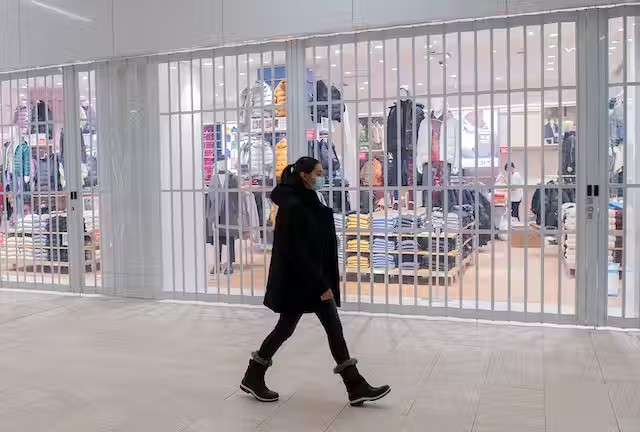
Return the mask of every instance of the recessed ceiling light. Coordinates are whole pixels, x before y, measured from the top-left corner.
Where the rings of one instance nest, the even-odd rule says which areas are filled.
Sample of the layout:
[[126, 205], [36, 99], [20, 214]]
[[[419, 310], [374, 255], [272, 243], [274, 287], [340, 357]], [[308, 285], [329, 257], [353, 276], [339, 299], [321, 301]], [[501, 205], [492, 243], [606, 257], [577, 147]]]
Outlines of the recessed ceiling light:
[[247, 74], [244, 72], [240, 72], [239, 76], [240, 74], [240, 76], [244, 76]]
[[554, 38], [558, 37], [558, 34], [557, 33], [553, 33], [549, 35], [549, 37]]
[[86, 76], [83, 76], [83, 80], [88, 80], [88, 76], [84, 75]]
[[557, 45], [553, 44], [548, 46], [550, 47], [548, 48], [552, 49], [557, 48]]
[[619, 28], [618, 30], [619, 32], [623, 32], [624, 30], [624, 28]]
[[497, 53], [497, 49], [496, 51], [494, 48], [493, 53]]
[[614, 54], [611, 52], [608, 53], [610, 56]]
[[27, 84], [23, 84], [22, 83], [21, 88], [26, 89], [27, 88]]
[[56, 82], [56, 84], [55, 84], [57, 87], [61, 87], [62, 85], [62, 83], [60, 82]]
[[376, 47], [374, 48], [378, 49], [382, 49], [383, 47], [383, 45], [381, 44], [379, 44], [374, 46]]
[[495, 80], [498, 81], [502, 80], [502, 78], [500, 77], [496, 77]]
[[21, 93], [19, 96], [22, 98], [26, 97], [25, 96], [25, 94]]
[[396, 67], [391, 68], [392, 71], [396, 71], [399, 69]]
[[364, 87], [360, 87], [360, 90], [365, 90], [365, 88]]
[[548, 55], [547, 57], [550, 59], [554, 59], [557, 57], [554, 55]]
[[224, 65], [218, 65], [217, 68], [220, 69], [224, 69]]
[[262, 63], [266, 65], [270, 64], [270, 60], [266, 60]]
[[437, 39], [433, 41], [433, 44], [438, 44], [438, 40]]
[[534, 31], [529, 31], [528, 34], [529, 36], [533, 36], [535, 34]]
[[253, 63], [254, 61], [253, 57], [252, 59], [251, 57], [249, 60], [250, 63]]
[[336, 53], [334, 54], [340, 54], [341, 51], [338, 49], [337, 48], [334, 52]]
[[614, 40], [613, 39], [612, 44], [617, 44], [620, 42], [618, 40]]
[[332, 69], [333, 68], [336, 68], [338, 66], [335, 64], [331, 64]]
[[634, 39], [631, 38], [627, 39], [627, 42], [632, 42], [633, 40]]
[[362, 83], [364, 84], [362, 85], [368, 85], [369, 84], [368, 81], [366, 81]]
[[417, 83], [417, 86], [423, 86], [423, 83]]
[[319, 55], [317, 55], [316, 54], [315, 59], [320, 59], [323, 57]]
[[219, 83], [220, 88], [221, 87], [224, 86], [224, 83]]
[[457, 75], [453, 74], [449, 76], [451, 77], [449, 78], [457, 78]]
[[556, 69], [552, 68], [547, 68], [546, 71], [553, 71]]
[[353, 73], [349, 71], [347, 71], [346, 70], [345, 75], [350, 75]]
[[547, 65], [552, 66], [555, 64], [552, 62], [548, 62]]
[[616, 50], [616, 47], [612, 46], [613, 47], [609, 47], [609, 50], [614, 51], [612, 50]]
[[384, 60], [381, 60], [378, 62], [383, 63], [384, 63]]

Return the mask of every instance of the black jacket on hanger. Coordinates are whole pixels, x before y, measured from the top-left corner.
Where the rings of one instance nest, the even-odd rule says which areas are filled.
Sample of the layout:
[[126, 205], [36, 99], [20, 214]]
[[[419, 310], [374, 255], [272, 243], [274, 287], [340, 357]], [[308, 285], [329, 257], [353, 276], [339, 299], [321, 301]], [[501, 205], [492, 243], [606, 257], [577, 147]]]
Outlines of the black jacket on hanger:
[[[327, 139], [322, 139], [311, 144], [311, 154], [318, 159], [323, 168], [326, 177], [329, 177], [329, 168], [331, 163], [331, 171], [334, 177], [336, 176], [338, 170], [340, 170], [340, 162], [337, 156], [337, 153], [333, 144], [330, 147]], [[317, 153], [315, 147], [316, 142], [318, 144]]]
[[[322, 118], [329, 118], [329, 106], [328, 101], [329, 99], [328, 94], [329, 90], [325, 82], [321, 80], [316, 83], [317, 117], [316, 122], [321, 124]], [[336, 121], [341, 122], [344, 109], [344, 105], [340, 102], [336, 101], [342, 101], [342, 96], [340, 92], [333, 84], [331, 87], [331, 98], [332, 102], [331, 119]], [[314, 119], [314, 108], [312, 105], [311, 110], [311, 118]]]
[[415, 122], [415, 126], [413, 122], [414, 116], [413, 109], [414, 103], [410, 100], [404, 100], [400, 102], [399, 110], [397, 103], [390, 107], [387, 124], [386, 138], [387, 140], [387, 151], [396, 157], [398, 149], [400, 147], [400, 155], [409, 155], [413, 154], [413, 149], [418, 138], [418, 130], [420, 125], [425, 118], [424, 109], [424, 104], [416, 103]]
[[279, 208], [276, 220], [272, 255], [264, 303], [267, 307], [277, 313], [313, 313], [322, 302], [321, 297], [328, 289], [332, 290], [336, 303], [340, 306], [339, 278], [337, 248], [337, 240], [332, 210], [320, 203], [316, 193], [308, 189], [281, 184], [272, 191], [271, 198]]
[[562, 169], [561, 171], [562, 175], [575, 175], [576, 171], [576, 164], [575, 151], [576, 141], [575, 132], [566, 132], [563, 139], [562, 144], [561, 150], [562, 156]]

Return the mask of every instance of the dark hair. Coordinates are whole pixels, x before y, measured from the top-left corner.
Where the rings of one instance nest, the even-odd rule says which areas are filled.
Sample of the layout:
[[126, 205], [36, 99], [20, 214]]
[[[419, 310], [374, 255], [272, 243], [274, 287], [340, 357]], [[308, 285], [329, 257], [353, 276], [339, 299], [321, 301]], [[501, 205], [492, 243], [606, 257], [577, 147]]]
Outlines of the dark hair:
[[[507, 171], [509, 167], [509, 163], [506, 163], [504, 167], [504, 170]], [[515, 170], [515, 165], [512, 161], [510, 164], [512, 169], [513, 167]]]
[[320, 162], [316, 159], [311, 157], [302, 157], [293, 164], [287, 165], [283, 171], [281, 177], [281, 183], [293, 186], [304, 187], [300, 173], [311, 173]]

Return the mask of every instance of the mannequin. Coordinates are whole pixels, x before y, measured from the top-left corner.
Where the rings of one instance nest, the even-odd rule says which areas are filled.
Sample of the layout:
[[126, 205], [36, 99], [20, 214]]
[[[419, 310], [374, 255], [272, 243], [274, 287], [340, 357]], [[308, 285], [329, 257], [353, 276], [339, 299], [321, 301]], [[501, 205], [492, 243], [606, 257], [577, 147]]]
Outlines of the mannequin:
[[[386, 135], [388, 166], [388, 184], [392, 186], [405, 186], [413, 184], [414, 148], [418, 140], [420, 126], [422, 126], [425, 118], [424, 105], [418, 103], [414, 103], [411, 97], [410, 90], [406, 85], [399, 88], [400, 104], [396, 103], [389, 110]], [[398, 179], [398, 170], [400, 174]]]
[[555, 120], [551, 118], [547, 118], [545, 125], [544, 132], [544, 139], [546, 144], [558, 143], [558, 127], [555, 122]]
[[239, 200], [239, 180], [237, 175], [228, 171], [226, 157], [218, 154], [215, 166], [216, 171], [207, 193], [206, 212], [208, 242], [212, 244], [218, 243], [219, 262], [222, 262], [223, 245], [227, 245], [227, 262], [220, 267], [225, 274], [232, 274], [235, 261], [235, 240], [240, 237], [239, 226], [240, 205]]

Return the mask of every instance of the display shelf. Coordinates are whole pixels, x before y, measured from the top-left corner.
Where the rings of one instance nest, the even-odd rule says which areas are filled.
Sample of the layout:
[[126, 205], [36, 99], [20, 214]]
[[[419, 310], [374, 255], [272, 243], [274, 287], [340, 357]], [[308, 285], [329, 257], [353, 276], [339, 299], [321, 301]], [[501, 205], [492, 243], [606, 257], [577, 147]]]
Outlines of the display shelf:
[[402, 270], [398, 268], [389, 269], [377, 268], [363, 268], [357, 269], [346, 267], [344, 271], [344, 275], [359, 275], [399, 277], [416, 277], [420, 279], [446, 279], [450, 282], [455, 282], [459, 276], [460, 278], [466, 270], [467, 266], [471, 264], [471, 255], [461, 260], [458, 266], [453, 266], [447, 271], [427, 269], [409, 270]]

